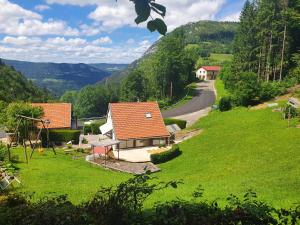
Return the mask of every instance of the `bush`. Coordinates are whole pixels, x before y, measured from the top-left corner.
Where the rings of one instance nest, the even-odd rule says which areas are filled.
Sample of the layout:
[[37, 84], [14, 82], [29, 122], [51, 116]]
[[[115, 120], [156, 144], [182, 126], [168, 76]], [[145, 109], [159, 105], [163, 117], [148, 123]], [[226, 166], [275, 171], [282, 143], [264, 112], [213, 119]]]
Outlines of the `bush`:
[[228, 111], [232, 109], [232, 100], [230, 96], [224, 96], [226, 97], [222, 97], [220, 100], [219, 104], [219, 108], [221, 112]]
[[186, 127], [187, 121], [178, 119], [166, 118], [164, 120], [165, 125], [169, 125], [176, 124], [182, 129], [185, 129]]
[[286, 224], [297, 225], [300, 221], [300, 215], [299, 206], [297, 205], [292, 209], [276, 209], [263, 202], [259, 201], [255, 193], [250, 190], [240, 199], [233, 195], [229, 196], [225, 205], [220, 205], [218, 201], [209, 202], [205, 200], [199, 200], [203, 195], [203, 189], [197, 188], [193, 194], [193, 200], [182, 200], [178, 198], [172, 201], [157, 203], [150, 210], [143, 208], [146, 200], [153, 192], [160, 191], [170, 187], [175, 188], [182, 182], [171, 181], [167, 183], [164, 182], [156, 183], [148, 174], [136, 176], [127, 181], [123, 182], [115, 187], [101, 188], [92, 199], [79, 205], [75, 205], [69, 201], [66, 195], [55, 197], [46, 197], [38, 201], [33, 201], [26, 196], [14, 193], [6, 196], [0, 203], [0, 224], [11, 225], [24, 224], [63, 225], [70, 225], [77, 224], [86, 225], [90, 224], [109, 225], [121, 224], [124, 225], [151, 224], [168, 225], [175, 224], [186, 225], [191, 224], [196, 225], [200, 225], [249, 224], [271, 225]]
[[286, 91], [286, 89], [281, 83], [275, 82], [263, 82], [261, 85], [260, 95], [259, 97], [260, 101], [267, 101], [272, 99], [282, 94]]
[[177, 157], [177, 156], [181, 155], [182, 151], [181, 153], [180, 149], [178, 145], [173, 145], [171, 149], [167, 151], [160, 153], [156, 154], [152, 154], [151, 157], [151, 162], [155, 164], [158, 164], [166, 162], [172, 159]]
[[290, 105], [287, 105], [284, 109], [284, 118], [286, 119], [290, 118], [294, 118], [298, 116], [298, 114], [299, 114], [297, 109]]
[[84, 125], [83, 131], [84, 133], [84, 135], [91, 134], [92, 134], [92, 132], [91, 125]]
[[85, 125], [84, 128], [84, 133], [85, 135], [89, 134], [93, 134], [96, 135], [101, 133], [100, 128], [99, 130], [100, 126], [103, 126], [101, 125], [105, 124], [106, 120], [102, 120], [104, 119], [100, 120], [94, 122], [89, 125]]
[[[79, 143], [80, 130], [50, 130], [49, 133], [49, 137], [50, 141], [55, 143], [57, 145], [61, 145], [62, 143], [72, 141], [74, 145]], [[43, 132], [42, 138], [43, 144], [44, 146], [46, 142], [46, 132]]]
[[8, 152], [7, 153], [7, 149], [5, 145], [3, 145], [0, 141], [0, 161], [4, 161], [6, 157]]

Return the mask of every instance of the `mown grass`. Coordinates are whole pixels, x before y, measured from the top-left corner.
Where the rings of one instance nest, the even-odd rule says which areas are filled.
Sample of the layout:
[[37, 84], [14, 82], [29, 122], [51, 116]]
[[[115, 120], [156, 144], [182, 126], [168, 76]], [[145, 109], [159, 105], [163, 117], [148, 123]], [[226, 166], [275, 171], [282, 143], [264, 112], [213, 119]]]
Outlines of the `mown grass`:
[[[159, 181], [181, 180], [185, 182], [176, 189], [170, 189], [154, 193], [147, 202], [147, 207], [158, 201], [165, 201], [177, 198], [190, 199], [194, 190], [200, 185], [205, 189], [204, 198], [210, 200], [219, 199], [221, 203], [231, 193], [241, 196], [250, 188], [258, 193], [260, 198], [277, 207], [289, 207], [300, 201], [300, 156], [299, 152], [300, 140], [300, 130], [294, 126], [298, 121], [293, 119], [291, 128], [287, 128], [287, 122], [281, 119], [281, 114], [273, 112], [269, 109], [257, 110], [250, 110], [239, 108], [228, 112], [222, 113], [215, 111], [207, 117], [200, 120], [194, 127], [204, 129], [203, 133], [179, 145], [183, 153], [180, 157], [158, 166], [163, 170], [155, 175]], [[73, 160], [70, 156], [64, 155], [61, 151], [56, 157], [50, 152], [43, 156], [36, 153], [28, 165], [24, 163], [18, 164], [23, 185], [18, 191], [36, 192], [36, 197], [41, 197], [52, 192], [59, 194], [68, 194], [71, 200], [76, 203], [89, 199], [101, 186], [115, 185], [129, 178], [131, 175], [105, 170], [99, 167], [95, 167], [89, 164], [82, 159]], [[18, 149], [21, 159], [23, 155]]]
[[[162, 172], [157, 174], [160, 180], [175, 180], [182, 179], [185, 184], [174, 190], [157, 193], [153, 195], [152, 201], [157, 200], [164, 201], [175, 197], [188, 198], [199, 184], [205, 189], [204, 198], [209, 200], [220, 199], [221, 203], [230, 193], [241, 196], [249, 189], [256, 191], [261, 199], [275, 206], [291, 207], [296, 202], [300, 203], [300, 156], [299, 152], [300, 140], [300, 130], [294, 127], [288, 128], [287, 122], [281, 119], [281, 114], [273, 112], [269, 109], [259, 110], [249, 110], [242, 108], [223, 113], [217, 112], [212, 113], [207, 117], [201, 120], [193, 127], [205, 129], [202, 134], [185, 142], [180, 145], [183, 154], [179, 157], [167, 163], [160, 165]], [[293, 125], [297, 124], [297, 120], [293, 120]]]
[[67, 194], [74, 203], [79, 203], [92, 197], [101, 186], [107, 186], [115, 185], [130, 178], [130, 174], [108, 171], [100, 167], [92, 165], [85, 161], [83, 157], [75, 159], [72, 156], [64, 154], [65, 151], [57, 149], [57, 155], [55, 156], [52, 151], [46, 151], [42, 154], [35, 152], [32, 159], [29, 160], [29, 164], [25, 164], [25, 157], [22, 148], [13, 149], [13, 155], [17, 155], [21, 162], [16, 164], [20, 169], [19, 174], [22, 182], [22, 186], [16, 190], [20, 192], [33, 193], [34, 191], [35, 194], [33, 199], [37, 199], [49, 195], [56, 195]]

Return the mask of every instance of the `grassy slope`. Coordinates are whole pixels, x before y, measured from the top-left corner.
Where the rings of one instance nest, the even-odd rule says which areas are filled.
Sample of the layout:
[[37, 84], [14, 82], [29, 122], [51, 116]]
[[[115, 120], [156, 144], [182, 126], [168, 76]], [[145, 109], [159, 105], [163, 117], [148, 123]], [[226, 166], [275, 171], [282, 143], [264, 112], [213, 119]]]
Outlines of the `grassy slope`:
[[[204, 198], [211, 200], [219, 198], [223, 201], [231, 193], [241, 196], [250, 188], [257, 192], [260, 198], [278, 207], [282, 206], [289, 207], [296, 202], [300, 203], [300, 157], [299, 153], [300, 139], [300, 129], [292, 127], [287, 129], [287, 122], [281, 119], [281, 114], [273, 112], [269, 109], [257, 110], [248, 110], [244, 108], [240, 108], [227, 112], [213, 112], [208, 116], [200, 120], [194, 127], [204, 129], [202, 134], [185, 142], [180, 145], [183, 152], [181, 156], [169, 162], [160, 165], [162, 172], [155, 174], [160, 181], [183, 180], [184, 184], [177, 189], [154, 193], [147, 203], [148, 206], [157, 201], [163, 201], [173, 199], [177, 197], [188, 199], [199, 184], [205, 189]], [[109, 171], [89, 165], [82, 159], [74, 160], [69, 156], [60, 154], [54, 158], [51, 153], [46, 157], [35, 154], [29, 165], [19, 164], [21, 168], [21, 176], [24, 186], [20, 191], [36, 191], [38, 198], [48, 192], [55, 192], [61, 194], [68, 193], [72, 201], [77, 202], [87, 199], [95, 193], [99, 186], [114, 185], [130, 177], [130, 175]], [[222, 83], [217, 83], [217, 90], [221, 93], [220, 96], [224, 95]], [[291, 124], [295, 125], [298, 121], [294, 120]]]
[[[51, 151], [48, 151], [41, 155], [37, 152], [33, 155], [33, 159], [30, 160], [28, 165], [24, 162], [16, 165], [21, 168], [20, 172], [20, 176], [24, 187], [19, 190], [22, 192], [36, 192], [35, 198], [44, 197], [47, 194], [55, 192], [58, 194], [68, 194], [70, 198], [73, 202], [78, 203], [84, 200], [88, 200], [99, 188], [101, 186], [106, 186], [115, 185], [129, 178], [129, 175], [105, 170], [100, 167], [94, 166], [84, 161], [84, 158], [73, 160], [71, 156], [65, 155], [61, 149], [55, 157]], [[19, 155], [20, 160], [24, 161], [24, 155], [20, 148], [19, 150], [16, 150]]]
[[204, 128], [204, 132], [199, 136], [189, 140], [180, 145], [183, 152], [182, 156], [170, 162], [161, 165], [162, 172], [157, 175], [162, 180], [183, 179], [185, 184], [174, 191], [154, 194], [153, 199], [166, 200], [176, 196], [184, 198], [191, 195], [192, 191], [196, 189], [197, 185], [201, 184], [205, 191], [204, 197], [211, 200], [219, 198], [225, 199], [231, 193], [242, 196], [247, 190], [251, 188], [256, 191], [261, 198], [277, 206], [290, 206], [294, 203], [300, 201], [300, 157], [299, 153], [300, 139], [300, 129], [292, 128], [287, 128], [286, 122], [282, 120], [279, 113], [274, 113], [269, 110], [248, 111], [247, 109], [237, 109], [226, 113], [214, 112], [207, 117], [199, 121], [194, 127]]
[[217, 92], [217, 102], [219, 102], [221, 98], [227, 95], [228, 95], [228, 91], [225, 89], [224, 84], [222, 81], [223, 80], [217, 79], [215, 82], [215, 88]]

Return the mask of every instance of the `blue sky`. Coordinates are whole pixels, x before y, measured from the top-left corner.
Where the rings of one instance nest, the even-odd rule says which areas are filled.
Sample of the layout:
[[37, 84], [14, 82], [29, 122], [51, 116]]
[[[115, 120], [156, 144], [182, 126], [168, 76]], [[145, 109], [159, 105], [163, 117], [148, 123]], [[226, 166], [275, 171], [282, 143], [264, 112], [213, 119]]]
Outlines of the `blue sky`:
[[[152, 43], [159, 39], [159, 34], [150, 32], [145, 28], [145, 24], [137, 26], [134, 22], [135, 14], [133, 4], [128, 0], [86, 0], [0, 0], [0, 57], [4, 58], [31, 61], [54, 62], [63, 62], [76, 63], [80, 62], [89, 63], [105, 62], [110, 63], [129, 63], [141, 56]], [[167, 15], [165, 19], [169, 31], [181, 25], [191, 22], [202, 20], [237, 21], [245, 0], [180, 0], [176, 1], [164, 0], [158, 0], [155, 2], [163, 4], [167, 7]]]

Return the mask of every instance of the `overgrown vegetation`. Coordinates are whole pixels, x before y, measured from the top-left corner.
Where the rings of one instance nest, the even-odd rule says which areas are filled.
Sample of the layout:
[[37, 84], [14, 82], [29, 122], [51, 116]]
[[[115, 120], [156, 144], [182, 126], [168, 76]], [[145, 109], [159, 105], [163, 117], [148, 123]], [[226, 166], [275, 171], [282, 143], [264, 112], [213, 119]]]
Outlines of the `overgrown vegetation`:
[[158, 203], [152, 210], [148, 211], [143, 209], [144, 201], [154, 192], [171, 187], [175, 188], [181, 183], [176, 181], [170, 182], [165, 182], [158, 184], [150, 184], [148, 175], [140, 175], [120, 184], [115, 188], [101, 188], [91, 200], [80, 205], [76, 206], [69, 202], [67, 196], [62, 196], [49, 199], [45, 198], [35, 203], [33, 203], [24, 197], [16, 195], [10, 195], [4, 201], [0, 202], [0, 223], [8, 225], [23, 225], [30, 224], [56, 225], [60, 224], [71, 225], [75, 224], [90, 225], [94, 224], [107, 225], [124, 224], [122, 225], [143, 224], [147, 225], [154, 224], [166, 225], [177, 224], [187, 225], [189, 224], [202, 225], [217, 224], [215, 225], [232, 224], [286, 224], [297, 225], [300, 219], [300, 213], [299, 208], [287, 209], [276, 209], [263, 202], [258, 200], [256, 195], [253, 191], [249, 190], [241, 200], [232, 194], [228, 198], [226, 207], [220, 207], [217, 201], [209, 202], [201, 200], [204, 190], [200, 187], [194, 192], [192, 201], [184, 201], [179, 199], [164, 203]]

